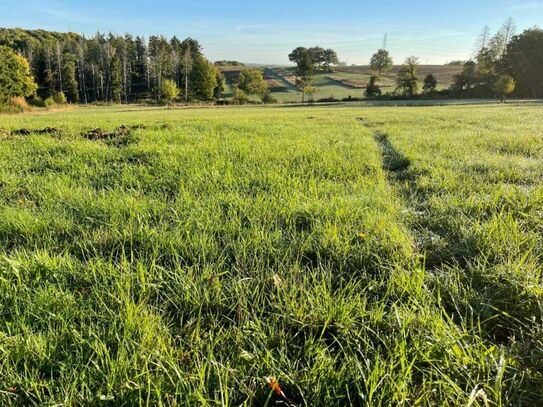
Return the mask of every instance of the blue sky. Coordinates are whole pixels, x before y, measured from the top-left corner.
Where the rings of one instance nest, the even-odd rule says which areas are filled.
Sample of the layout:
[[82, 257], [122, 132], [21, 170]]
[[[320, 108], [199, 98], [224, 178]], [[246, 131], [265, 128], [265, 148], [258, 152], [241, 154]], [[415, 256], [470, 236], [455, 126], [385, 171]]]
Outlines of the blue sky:
[[208, 57], [213, 60], [228, 59], [259, 63], [285, 63], [290, 50], [298, 46], [319, 45], [336, 49], [342, 62], [366, 64], [373, 51], [381, 46], [384, 34], [388, 32], [388, 48], [397, 63], [410, 55], [417, 55], [423, 63], [443, 63], [449, 60], [469, 58], [475, 39], [486, 23], [496, 31], [507, 17], [514, 17], [519, 31], [537, 25], [543, 25], [543, 0], [437, 0], [433, 2], [426, 0], [389, 0], [385, 2], [358, 0], [276, 0], [272, 1], [250, 0], [169, 0], [163, 1], [141, 0], [124, 1], [110, 0], [71, 1], [61, 0], [0, 0], [0, 27], [41, 28], [60, 31], [75, 31], [89, 36], [99, 30], [103, 32], [142, 34], [176, 35], [181, 38], [191, 36], [200, 40]]

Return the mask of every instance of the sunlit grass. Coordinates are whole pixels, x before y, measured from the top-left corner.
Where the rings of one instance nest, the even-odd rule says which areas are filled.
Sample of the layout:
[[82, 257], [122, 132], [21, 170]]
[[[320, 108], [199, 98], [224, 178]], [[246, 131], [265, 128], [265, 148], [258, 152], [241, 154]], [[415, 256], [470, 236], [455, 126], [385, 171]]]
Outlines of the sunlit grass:
[[[260, 108], [180, 110], [92, 108], [38, 115], [0, 116], [0, 130], [60, 128], [61, 134], [20, 136], [3, 132], [0, 149], [0, 405], [277, 405], [287, 402], [270, 387], [265, 378], [276, 379], [287, 398], [299, 405], [537, 405], [543, 401], [543, 345], [541, 259], [543, 247], [543, 145], [540, 107], [510, 106], [427, 108]], [[130, 144], [85, 139], [84, 134], [97, 126], [110, 132], [122, 125], [136, 126]], [[390, 166], [390, 160], [400, 158], [402, 165]]]

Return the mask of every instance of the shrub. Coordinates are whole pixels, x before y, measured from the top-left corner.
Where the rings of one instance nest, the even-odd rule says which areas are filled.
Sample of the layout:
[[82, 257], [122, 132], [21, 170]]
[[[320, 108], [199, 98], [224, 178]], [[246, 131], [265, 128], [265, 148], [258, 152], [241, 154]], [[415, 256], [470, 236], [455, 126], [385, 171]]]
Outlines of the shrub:
[[382, 92], [380, 86], [379, 87], [380, 78], [376, 76], [371, 76], [370, 79], [369, 83], [367, 85], [365, 92], [365, 96], [368, 97], [377, 97], [381, 96]]
[[324, 103], [337, 102], [341, 101], [340, 100], [332, 96], [330, 96], [330, 97], [318, 99], [317, 102]]
[[58, 105], [63, 105], [67, 103], [67, 99], [65, 94], [63, 93], [65, 92], [57, 92], [53, 97], [54, 102]]
[[233, 99], [234, 103], [240, 105], [247, 104], [249, 100], [247, 96], [241, 89], [237, 88], [235, 88], [233, 92]]
[[56, 103], [53, 97], [49, 97], [44, 100], [44, 107], [48, 108], [54, 106]]
[[29, 111], [32, 109], [26, 101], [25, 98], [20, 96], [15, 96], [17, 97], [11, 97], [9, 102], [10, 106], [14, 108], [14, 111], [21, 112]]
[[433, 74], [429, 74], [425, 77], [424, 81], [424, 85], [423, 88], [424, 94], [428, 95], [432, 95], [436, 93], [438, 81], [437, 80]]
[[31, 106], [35, 107], [39, 107], [41, 108], [46, 107], [45, 102], [42, 98], [38, 96], [33, 96], [28, 102]]
[[361, 101], [364, 99], [355, 97], [349, 96], [346, 98], [344, 98], [340, 101], [345, 102], [354, 102]]
[[161, 85], [161, 90], [160, 88], [162, 98], [168, 105], [172, 103], [179, 95], [179, 93], [180, 93], [175, 81], [171, 80], [165, 80]]
[[270, 92], [266, 92], [262, 97], [261, 99], [264, 104], [274, 104], [278, 103], [278, 101], [275, 97], [274, 98]]

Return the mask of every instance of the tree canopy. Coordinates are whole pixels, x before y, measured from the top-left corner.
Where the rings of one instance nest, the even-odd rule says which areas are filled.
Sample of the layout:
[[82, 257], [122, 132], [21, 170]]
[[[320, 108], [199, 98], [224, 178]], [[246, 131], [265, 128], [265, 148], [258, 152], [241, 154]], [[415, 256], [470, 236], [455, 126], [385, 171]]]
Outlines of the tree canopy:
[[323, 70], [330, 71], [331, 67], [338, 64], [339, 60], [336, 51], [330, 48], [326, 49], [319, 46], [308, 48], [298, 47], [289, 54], [289, 60], [299, 66], [301, 62], [306, 65], [309, 59], [311, 62], [313, 72], [314, 71]]
[[521, 34], [513, 37], [511, 41], [507, 46], [507, 50], [500, 64], [499, 70], [503, 73], [512, 76], [516, 82], [516, 94], [522, 97], [535, 98], [543, 98], [543, 30], [534, 28], [525, 31]]
[[85, 102], [102, 101], [127, 102], [150, 98], [161, 99], [161, 85], [166, 80], [173, 80], [177, 86], [186, 89], [187, 96], [199, 94], [206, 85], [191, 81], [196, 78], [208, 78], [204, 75], [192, 75], [193, 66], [202, 55], [202, 48], [197, 40], [190, 38], [181, 41], [176, 37], [169, 39], [165, 37], [152, 35], [147, 39], [141, 36], [104, 34], [100, 33], [88, 38], [72, 33], [60, 33], [40, 30], [0, 29], [0, 43], [27, 58], [31, 71], [38, 86], [37, 94], [45, 98], [63, 91], [70, 102]]
[[405, 96], [414, 96], [418, 94], [419, 88], [419, 84], [417, 75], [418, 71], [419, 61], [417, 57], [411, 56], [406, 59], [402, 68], [398, 74], [397, 83], [397, 90], [401, 91]]
[[238, 86], [242, 90], [247, 94], [252, 95], [258, 94], [261, 95], [265, 93], [268, 89], [268, 85], [264, 78], [263, 74], [261, 69], [255, 68], [251, 68], [242, 70], [237, 81]]
[[37, 86], [32, 75], [28, 61], [22, 56], [18, 54], [9, 48], [4, 46], [0, 46], [0, 103], [7, 103], [13, 97], [26, 97], [31, 95], [37, 90]]
[[389, 54], [388, 50], [380, 49], [372, 57], [370, 62], [370, 66], [372, 70], [377, 71], [379, 78], [382, 73], [386, 73], [392, 69], [393, 65], [393, 61]]
[[192, 97], [197, 100], [208, 101], [213, 99], [215, 90], [217, 86], [217, 78], [216, 69], [213, 64], [204, 57], [200, 55], [194, 62], [191, 74], [192, 92]]
[[430, 95], [434, 93], [437, 89], [438, 82], [436, 78], [433, 74], [429, 74], [425, 77], [424, 81], [423, 90], [425, 94]]

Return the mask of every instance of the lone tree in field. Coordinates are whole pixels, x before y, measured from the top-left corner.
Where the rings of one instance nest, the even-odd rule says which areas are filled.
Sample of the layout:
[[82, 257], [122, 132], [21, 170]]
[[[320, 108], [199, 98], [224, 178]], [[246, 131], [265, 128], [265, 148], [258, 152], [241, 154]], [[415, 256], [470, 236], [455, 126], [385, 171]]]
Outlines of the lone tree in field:
[[171, 80], [165, 80], [161, 85], [161, 96], [164, 101], [169, 105], [178, 97], [180, 92], [175, 81]]
[[400, 90], [405, 96], [411, 97], [417, 95], [419, 90], [419, 84], [417, 75], [419, 63], [418, 57], [411, 56], [406, 59], [404, 65], [398, 74], [397, 82], [397, 86], [396, 90]]
[[435, 93], [437, 89], [437, 84], [438, 84], [437, 80], [433, 74], [429, 74], [425, 77], [424, 81], [423, 90], [424, 94], [429, 95], [431, 95]]
[[507, 95], [513, 93], [516, 87], [516, 83], [514, 79], [509, 75], [503, 75], [498, 78], [495, 86], [495, 90], [500, 97], [502, 102], [505, 103]]
[[302, 49], [297, 57], [296, 79], [296, 83], [298, 87], [302, 93], [302, 103], [306, 102], [305, 101], [305, 95], [308, 94], [306, 90], [311, 87], [311, 83], [313, 79], [313, 71], [314, 67], [312, 57], [310, 51], [306, 49]]
[[380, 74], [389, 72], [393, 66], [393, 61], [389, 54], [388, 50], [381, 49], [373, 55], [370, 62], [370, 66], [372, 70], [377, 71], [379, 78], [382, 75]]
[[9, 102], [12, 97], [26, 97], [31, 95], [37, 90], [37, 86], [32, 75], [28, 61], [20, 55], [16, 53], [9, 48], [0, 46], [0, 105]]
[[239, 88], [247, 94], [252, 95], [261, 95], [265, 93], [268, 89], [268, 84], [265, 80], [261, 69], [255, 68], [251, 69], [244, 69], [240, 74], [237, 83]]

